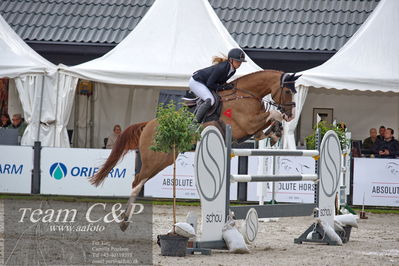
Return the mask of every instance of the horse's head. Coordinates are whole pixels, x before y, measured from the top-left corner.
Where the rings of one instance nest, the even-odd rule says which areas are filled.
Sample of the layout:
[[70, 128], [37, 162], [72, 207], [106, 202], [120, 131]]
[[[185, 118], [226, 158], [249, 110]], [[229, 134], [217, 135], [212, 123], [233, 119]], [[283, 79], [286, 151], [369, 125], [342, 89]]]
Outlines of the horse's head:
[[294, 95], [296, 92], [295, 85], [295, 81], [302, 75], [298, 75], [286, 73], [282, 73], [280, 77], [280, 84], [279, 88], [275, 88], [272, 92], [272, 97], [274, 101], [277, 105], [278, 109], [283, 115], [284, 119], [287, 121], [291, 121], [294, 117], [294, 107], [295, 109]]

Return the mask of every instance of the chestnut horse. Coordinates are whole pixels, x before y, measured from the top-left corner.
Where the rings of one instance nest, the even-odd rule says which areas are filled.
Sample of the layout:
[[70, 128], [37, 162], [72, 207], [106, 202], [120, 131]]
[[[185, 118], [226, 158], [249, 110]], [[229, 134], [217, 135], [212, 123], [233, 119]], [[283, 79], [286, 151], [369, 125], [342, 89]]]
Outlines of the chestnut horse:
[[[233, 139], [237, 140], [254, 135], [258, 140], [267, 136], [262, 132], [275, 120], [270, 118], [272, 111], [266, 111], [264, 105], [263, 98], [270, 93], [275, 104], [282, 113], [284, 119], [287, 120], [293, 117], [293, 107], [296, 105], [293, 102], [293, 93], [295, 93], [295, 81], [299, 76], [287, 74], [280, 71], [268, 70], [263, 70], [246, 75], [235, 80], [232, 83], [235, 89], [219, 92], [222, 104], [222, 114], [229, 109], [230, 116], [221, 115], [220, 120], [223, 122], [232, 126], [232, 131]], [[90, 180], [92, 184], [96, 186], [100, 185], [111, 170], [123, 156], [130, 150], [139, 149], [141, 157], [142, 165], [140, 172], [136, 174], [133, 182], [131, 195], [128, 202], [126, 210], [122, 215], [122, 219], [120, 225], [122, 231], [126, 230], [132, 213], [132, 206], [137, 196], [146, 182], [166, 167], [172, 164], [174, 159], [172, 153], [155, 152], [150, 149], [152, 145], [157, 126], [157, 119], [132, 125], [125, 129], [118, 138], [112, 150], [110, 155], [102, 167]], [[216, 122], [210, 122], [205, 125]]]

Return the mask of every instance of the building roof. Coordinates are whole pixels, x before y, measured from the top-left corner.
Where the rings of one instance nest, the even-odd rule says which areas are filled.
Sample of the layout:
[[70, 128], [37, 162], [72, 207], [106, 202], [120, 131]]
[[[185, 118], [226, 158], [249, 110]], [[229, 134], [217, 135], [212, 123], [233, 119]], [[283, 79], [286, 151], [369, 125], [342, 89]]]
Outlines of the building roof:
[[[308, 50], [337, 51], [352, 36], [377, 5], [380, 0], [209, 0], [216, 13], [232, 36], [242, 48], [268, 49]], [[1, 0], [0, 5], [0, 13], [15, 31], [26, 41], [110, 44], [118, 44], [136, 26], [155, 0]]]

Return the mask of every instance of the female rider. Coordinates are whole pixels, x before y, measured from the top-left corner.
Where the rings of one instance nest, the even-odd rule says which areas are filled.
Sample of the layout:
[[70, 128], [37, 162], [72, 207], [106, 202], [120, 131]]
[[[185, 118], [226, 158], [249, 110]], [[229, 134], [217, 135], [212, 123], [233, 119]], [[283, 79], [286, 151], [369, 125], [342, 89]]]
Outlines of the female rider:
[[246, 62], [244, 52], [238, 48], [234, 48], [229, 51], [227, 58], [215, 57], [214, 56], [213, 61], [214, 65], [194, 72], [193, 76], [190, 78], [189, 83], [190, 90], [202, 99], [205, 102], [199, 106], [196, 114], [196, 118], [199, 123], [201, 123], [204, 117], [207, 112], [215, 102], [215, 100], [210, 90], [216, 91], [225, 89], [225, 84], [228, 79], [235, 74], [236, 71], [240, 66], [242, 62]]

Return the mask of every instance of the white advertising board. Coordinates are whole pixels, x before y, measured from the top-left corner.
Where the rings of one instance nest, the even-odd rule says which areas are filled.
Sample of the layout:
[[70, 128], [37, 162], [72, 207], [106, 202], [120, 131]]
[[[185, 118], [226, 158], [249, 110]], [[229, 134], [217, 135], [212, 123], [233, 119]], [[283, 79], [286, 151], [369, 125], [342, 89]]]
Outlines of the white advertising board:
[[128, 152], [124, 157], [111, 171], [100, 186], [96, 187], [90, 184], [89, 177], [93, 176], [99, 169], [108, 157], [111, 151], [108, 149], [82, 149], [60, 148], [54, 148], [44, 147], [41, 152], [41, 194], [73, 195], [96, 196], [130, 196], [134, 176], [135, 152]]
[[[276, 193], [275, 194], [275, 200], [279, 202], [310, 203], [314, 203], [314, 193], [315, 189], [314, 182], [310, 181], [305, 181], [301, 182], [275, 182]], [[282, 175], [285, 174], [315, 174], [315, 160], [310, 157], [295, 157], [283, 156], [281, 157], [277, 157], [276, 170], [276, 174]], [[259, 192], [257, 187], [262, 185], [260, 183], [249, 182], [248, 184], [247, 201], [259, 201]], [[268, 182], [263, 187], [265, 190], [263, 194], [265, 201], [270, 201], [272, 198], [272, 182]], [[266, 168], [272, 166], [271, 162]]]
[[31, 193], [31, 186], [33, 163], [33, 148], [30, 146], [12, 146], [0, 145], [0, 192], [7, 193]]
[[[199, 199], [199, 197], [196, 186], [194, 171], [194, 162], [195, 152], [186, 152], [178, 156], [176, 162], [176, 197], [182, 199]], [[144, 186], [144, 196], [148, 197], [165, 198], [172, 198], [173, 196], [172, 192], [173, 186], [172, 179], [173, 181], [173, 165], [170, 165], [148, 181]], [[230, 200], [237, 200], [237, 183], [231, 185], [230, 190]], [[233, 158], [231, 164], [232, 171], [237, 172], [238, 166], [238, 158]]]
[[363, 205], [363, 198], [364, 200], [364, 205], [375, 206], [392, 206], [399, 207], [399, 159], [388, 159], [366, 158], [354, 158], [354, 169], [353, 192], [353, 205]]

